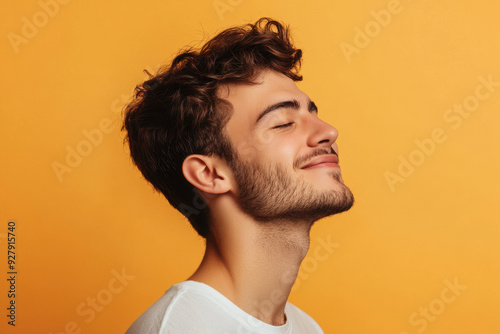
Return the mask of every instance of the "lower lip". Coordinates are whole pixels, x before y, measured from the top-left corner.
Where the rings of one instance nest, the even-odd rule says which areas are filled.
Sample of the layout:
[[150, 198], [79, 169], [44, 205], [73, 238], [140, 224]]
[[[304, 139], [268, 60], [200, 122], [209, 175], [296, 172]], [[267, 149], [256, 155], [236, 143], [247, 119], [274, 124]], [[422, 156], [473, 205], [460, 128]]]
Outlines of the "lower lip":
[[327, 163], [323, 163], [317, 164], [309, 167], [303, 168], [306, 169], [312, 169], [325, 167], [336, 168], [340, 168], [340, 167], [337, 163], [329, 162]]

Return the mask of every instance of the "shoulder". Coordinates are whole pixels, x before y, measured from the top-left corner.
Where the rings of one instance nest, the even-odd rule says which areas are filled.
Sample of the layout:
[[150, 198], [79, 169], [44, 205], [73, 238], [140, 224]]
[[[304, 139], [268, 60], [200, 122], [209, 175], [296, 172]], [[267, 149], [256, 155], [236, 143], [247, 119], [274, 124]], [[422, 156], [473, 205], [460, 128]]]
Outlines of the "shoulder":
[[150, 334], [165, 333], [165, 329], [167, 324], [174, 318], [177, 324], [181, 324], [185, 320], [189, 321], [190, 315], [194, 313], [199, 306], [204, 305], [202, 295], [198, 293], [196, 289], [192, 289], [190, 285], [185, 282], [181, 282], [172, 286], [142, 314], [134, 322], [125, 334]]
[[135, 321], [127, 331], [126, 334], [153, 334], [202, 333], [201, 328], [206, 328], [217, 316], [224, 312], [220, 307], [217, 301], [218, 296], [214, 294], [210, 289], [198, 283], [190, 281], [183, 281], [172, 286], [142, 314]]
[[300, 333], [320, 334], [324, 333], [319, 325], [313, 318], [296, 306], [289, 302], [287, 302], [285, 310], [287, 317], [287, 321], [289, 321], [292, 327]]

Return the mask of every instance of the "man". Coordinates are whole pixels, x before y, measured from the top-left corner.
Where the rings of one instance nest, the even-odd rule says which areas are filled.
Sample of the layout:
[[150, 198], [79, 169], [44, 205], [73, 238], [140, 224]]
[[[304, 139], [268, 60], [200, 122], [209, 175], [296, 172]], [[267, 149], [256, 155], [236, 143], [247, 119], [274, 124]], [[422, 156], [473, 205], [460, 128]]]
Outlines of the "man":
[[294, 84], [303, 78], [298, 74], [302, 51], [293, 47], [287, 28], [273, 20], [263, 18], [253, 24], [227, 29], [208, 42], [199, 50], [189, 49], [178, 55], [169, 66], [137, 88], [135, 99], [127, 108], [124, 122], [132, 158], [144, 176], [157, 190], [161, 191], [173, 206], [186, 216], [199, 234], [206, 239], [206, 252], [198, 269], [186, 280], [174, 285], [133, 323], [127, 333], [217, 333], [282, 333], [307, 334], [324, 333], [313, 319], [287, 300], [301, 264], [309, 248], [309, 231], [314, 222], [324, 217], [348, 210], [354, 203], [353, 195], [343, 183], [338, 163], [337, 130], [319, 119], [316, 105]]

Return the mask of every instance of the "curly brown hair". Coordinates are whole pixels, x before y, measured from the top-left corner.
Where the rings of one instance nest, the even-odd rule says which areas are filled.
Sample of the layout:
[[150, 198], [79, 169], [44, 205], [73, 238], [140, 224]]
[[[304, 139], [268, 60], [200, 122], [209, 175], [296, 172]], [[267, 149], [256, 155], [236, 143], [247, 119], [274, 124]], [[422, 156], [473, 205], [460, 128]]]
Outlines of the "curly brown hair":
[[202, 198], [197, 190], [185, 178], [182, 171], [182, 163], [191, 154], [216, 155], [231, 163], [234, 156], [232, 145], [223, 130], [232, 113], [232, 107], [229, 102], [217, 97], [217, 90], [222, 84], [233, 83], [242, 83], [253, 84], [253, 79], [258, 72], [264, 69], [270, 69], [284, 74], [296, 82], [303, 79], [299, 74], [302, 52], [294, 47], [287, 26], [268, 18], [262, 18], [254, 23], [227, 29], [218, 34], [199, 49], [189, 48], [183, 50], [175, 57], [170, 65], [159, 70], [157, 74], [136, 87], [133, 100], [126, 107], [122, 130], [126, 129], [125, 141], [128, 142], [132, 159], [145, 178], [166, 197], [170, 204], [187, 217], [198, 234], [205, 238], [210, 234], [209, 209], [206, 204], [195, 203]]

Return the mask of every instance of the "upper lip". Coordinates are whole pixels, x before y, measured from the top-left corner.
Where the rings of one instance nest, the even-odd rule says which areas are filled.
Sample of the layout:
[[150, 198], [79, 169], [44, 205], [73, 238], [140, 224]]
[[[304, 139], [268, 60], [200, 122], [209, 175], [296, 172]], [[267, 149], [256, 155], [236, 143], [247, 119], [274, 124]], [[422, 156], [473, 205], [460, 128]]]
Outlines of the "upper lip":
[[302, 169], [314, 166], [315, 165], [321, 164], [324, 163], [338, 163], [338, 156], [334, 154], [329, 154], [327, 155], [322, 155], [317, 157], [313, 159], [308, 163], [302, 167], [301, 166]]

